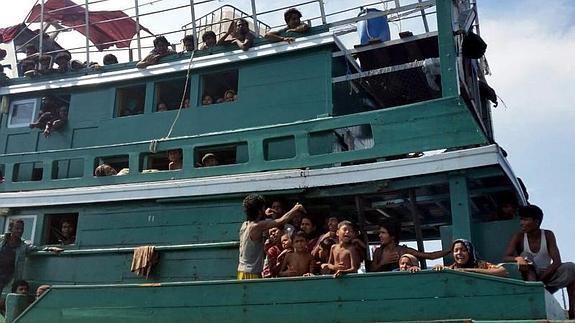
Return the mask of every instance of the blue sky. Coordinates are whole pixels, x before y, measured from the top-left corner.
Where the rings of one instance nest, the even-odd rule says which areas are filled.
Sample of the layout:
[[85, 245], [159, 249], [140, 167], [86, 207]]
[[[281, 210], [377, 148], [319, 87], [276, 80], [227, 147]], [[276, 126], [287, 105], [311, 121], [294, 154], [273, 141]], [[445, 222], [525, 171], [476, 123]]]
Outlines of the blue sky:
[[[501, 105], [493, 111], [496, 141], [509, 153], [509, 159], [517, 176], [521, 177], [527, 186], [531, 203], [539, 205], [545, 212], [544, 227], [555, 231], [564, 261], [575, 261], [575, 236], [572, 232], [574, 228], [575, 206], [570, 203], [575, 194], [575, 154], [572, 149], [575, 136], [575, 50], [575, 0], [478, 0], [482, 37], [489, 43], [486, 55], [493, 74], [486, 79], [495, 89], [507, 106]], [[11, 3], [10, 10], [0, 10], [0, 25], [4, 27], [20, 22], [33, 4], [34, 0], [21, 0]], [[159, 23], [164, 27], [179, 28], [183, 23], [164, 17], [160, 22], [151, 20], [142, 24], [156, 32]], [[119, 9], [133, 6], [133, 0], [116, 0], [98, 5], [97, 9]], [[325, 0], [327, 7], [332, 10], [342, 6], [349, 6], [348, 0]], [[158, 2], [148, 8], [156, 10], [165, 6], [190, 2], [179, 0]], [[236, 4], [249, 11], [249, 0], [237, 0]], [[203, 11], [222, 5], [228, 1], [217, 1], [206, 6]], [[313, 15], [317, 8], [303, 7], [304, 16]], [[258, 1], [262, 4], [259, 10], [268, 10], [272, 4], [268, 1]], [[280, 7], [290, 2], [280, 0], [273, 2], [274, 7]], [[280, 15], [269, 23], [282, 23]], [[176, 42], [181, 36], [175, 35], [170, 40]], [[364, 0], [353, 2], [358, 4], [370, 2]], [[391, 28], [402, 28], [406, 26], [395, 26]], [[203, 13], [198, 11], [197, 17]], [[189, 10], [183, 13], [189, 15]]]

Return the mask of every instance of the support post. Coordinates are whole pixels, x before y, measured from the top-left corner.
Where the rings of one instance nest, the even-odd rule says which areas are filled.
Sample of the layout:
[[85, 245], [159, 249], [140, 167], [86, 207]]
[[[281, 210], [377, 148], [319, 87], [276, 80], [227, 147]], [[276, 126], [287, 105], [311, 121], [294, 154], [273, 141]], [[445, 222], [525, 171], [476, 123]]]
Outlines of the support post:
[[141, 61], [142, 57], [141, 46], [141, 33], [139, 19], [139, 7], [138, 0], [135, 0], [135, 12], [136, 24], [137, 44], [137, 49], [138, 61]]
[[441, 74], [442, 97], [451, 97], [459, 95], [457, 64], [456, 65], [457, 56], [453, 29], [452, 4], [452, 0], [437, 0], [436, 4], [439, 51]]
[[251, 0], [252, 14], [253, 21], [254, 25], [254, 30], [257, 36], [259, 36], [260, 35], [258, 22], [257, 17], [257, 11], [256, 7], [255, 0]]
[[38, 51], [39, 51], [38, 55], [39, 58], [42, 57], [43, 53], [43, 48], [44, 28], [44, 8], [45, 8], [44, 4], [44, 0], [41, 0], [41, 5], [40, 16], [41, 14], [40, 21], [40, 29], [38, 37], [39, 37], [39, 46]]
[[196, 21], [195, 15], [194, 0], [190, 0], [190, 9], [192, 28], [192, 34], [194, 38], [194, 41], [198, 44], [194, 44], [194, 48], [199, 47], [199, 40], [197, 36], [196, 27], [195, 21]]
[[323, 25], [327, 24], [327, 22], [325, 10], [325, 6], [323, 0], [318, 0], [319, 5], [320, 9], [321, 16], [322, 22]]
[[[429, 33], [429, 27], [425, 11], [425, 9], [421, 9], [420, 11], [422, 16], [422, 22], [423, 20], [424, 28], [426, 33]], [[418, 0], [419, 3], [422, 3], [423, 0]]]
[[89, 0], [85, 0], [85, 36], [86, 56], [86, 61], [87, 65], [86, 68], [89, 69], [90, 63], [90, 44], [89, 37], [90, 33], [89, 18]]
[[[425, 249], [423, 239], [423, 235], [421, 227], [421, 223], [420, 214], [416, 203], [416, 194], [414, 189], [409, 189], [409, 204], [414, 226], [417, 244], [418, 251], [425, 252]], [[427, 269], [427, 264], [425, 259], [420, 261], [422, 269]]]
[[469, 199], [469, 195], [466, 176], [462, 174], [454, 174], [449, 176], [449, 190], [451, 207], [452, 227], [452, 240], [461, 238], [471, 240], [472, 236], [471, 227], [471, 219], [472, 221]]
[[[365, 242], [367, 242], [368, 238], [367, 233], [365, 229], [365, 225], [366, 221], [364, 209], [364, 202], [362, 198], [358, 196], [355, 196], [356, 212], [357, 210], [358, 216], [358, 225], [360, 232], [361, 230], [362, 235], [361, 239]], [[366, 268], [366, 272], [367, 270], [368, 264], [371, 259], [369, 257], [370, 255], [369, 248], [366, 249], [366, 253], [364, 256]]]

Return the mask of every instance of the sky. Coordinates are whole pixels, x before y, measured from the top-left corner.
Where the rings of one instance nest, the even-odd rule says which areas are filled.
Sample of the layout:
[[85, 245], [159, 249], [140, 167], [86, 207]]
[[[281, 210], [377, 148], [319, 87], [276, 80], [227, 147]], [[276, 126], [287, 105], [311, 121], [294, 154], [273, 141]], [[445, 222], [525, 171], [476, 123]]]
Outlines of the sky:
[[[486, 55], [492, 74], [486, 78], [504, 103], [493, 109], [494, 128], [496, 141], [509, 153], [508, 158], [517, 176], [521, 177], [526, 185], [530, 196], [530, 202], [541, 207], [545, 214], [543, 227], [554, 231], [559, 245], [563, 261], [575, 261], [575, 237], [574, 231], [575, 205], [569, 202], [575, 195], [575, 153], [572, 149], [575, 136], [575, 16], [575, 0], [478, 0], [481, 35], [488, 44]], [[165, 30], [182, 28], [182, 16], [190, 17], [189, 8], [167, 14], [159, 18], [150, 17], [142, 20], [142, 24], [157, 34], [159, 25]], [[31, 0], [19, 0], [11, 3], [10, 10], [0, 10], [0, 28], [21, 22], [35, 1]], [[93, 9], [123, 9], [133, 6], [133, 0], [115, 0], [95, 5]], [[142, 12], [156, 10], [190, 2], [179, 0], [153, 1]], [[258, 1], [260, 11], [290, 5], [286, 0]], [[329, 13], [344, 5], [349, 6], [349, 0], [324, 0]], [[224, 5], [224, 1], [215, 1], [199, 7], [196, 17], [200, 17], [209, 10]], [[282, 24], [282, 16], [278, 13], [260, 17], [273, 25]], [[318, 5], [308, 5], [302, 8], [305, 17], [317, 15]], [[249, 13], [251, 9], [248, 0], [239, 0], [234, 3]], [[392, 33], [410, 28], [406, 24], [402, 25], [394, 23], [392, 27]], [[169, 41], [177, 42], [184, 34], [180, 33], [168, 36]], [[374, 1], [355, 1], [358, 5]], [[140, 0], [140, 4], [151, 1]]]

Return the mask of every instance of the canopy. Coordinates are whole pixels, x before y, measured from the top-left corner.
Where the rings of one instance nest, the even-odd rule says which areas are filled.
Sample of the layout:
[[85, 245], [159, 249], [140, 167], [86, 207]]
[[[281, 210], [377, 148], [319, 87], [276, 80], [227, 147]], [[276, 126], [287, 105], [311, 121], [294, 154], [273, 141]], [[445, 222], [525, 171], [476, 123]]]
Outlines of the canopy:
[[[89, 31], [89, 40], [101, 51], [114, 45], [119, 48], [129, 47], [131, 40], [137, 32], [137, 23], [122, 11], [88, 11]], [[85, 21], [86, 9], [70, 0], [48, 0], [44, 5], [44, 22], [60, 24], [64, 26], [70, 27], [86, 36]], [[27, 21], [28, 23], [41, 21], [41, 7], [38, 3], [32, 10]], [[149, 31], [140, 25], [140, 30]]]
[[17, 25], [4, 28], [0, 28], [0, 43], [5, 43], [9, 42], [15, 38], [21, 30], [26, 28], [25, 24], [19, 24]]

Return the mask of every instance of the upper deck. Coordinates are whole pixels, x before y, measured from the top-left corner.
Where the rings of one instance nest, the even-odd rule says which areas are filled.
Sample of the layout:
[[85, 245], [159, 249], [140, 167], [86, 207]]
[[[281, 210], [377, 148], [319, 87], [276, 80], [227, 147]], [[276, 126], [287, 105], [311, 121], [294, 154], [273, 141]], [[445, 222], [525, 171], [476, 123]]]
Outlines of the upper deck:
[[[384, 10], [361, 17], [340, 17], [356, 7], [330, 12], [320, 0], [302, 4], [305, 14], [309, 11], [312, 30], [292, 43], [273, 43], [259, 38], [248, 52], [226, 47], [172, 55], [143, 70], [135, 68], [135, 61], [73, 72], [4, 81], [0, 94], [10, 102], [0, 122], [0, 172], [5, 176], [0, 191], [16, 191], [168, 180], [286, 169], [331, 167], [347, 163], [380, 161], [426, 151], [489, 144], [492, 140], [489, 104], [479, 94], [477, 81], [483, 74], [478, 60], [463, 58], [461, 54], [461, 31], [476, 29], [476, 13], [474, 5], [464, 3], [454, 8], [451, 1], [387, 1]], [[401, 38], [394, 34], [391, 40], [353, 47], [348, 35], [357, 21], [384, 16], [391, 22], [419, 21], [419, 29], [413, 26], [415, 35]], [[68, 123], [46, 139], [40, 131], [27, 126], [38, 117], [42, 96], [56, 96], [68, 102]], [[237, 100], [208, 106], [201, 99], [207, 93], [220, 92], [231, 87], [237, 94]], [[258, 12], [253, 5], [251, 27], [259, 34], [269, 26], [262, 23], [263, 17], [281, 16], [282, 8]], [[99, 178], [93, 176], [95, 166], [106, 162], [118, 169], [130, 168], [130, 175]], [[209, 27], [221, 29], [222, 21], [192, 19], [193, 23], [179, 32], [198, 35]], [[180, 150], [183, 157], [183, 169], [167, 171], [167, 150]], [[202, 168], [202, 158], [208, 153], [217, 154], [221, 165]], [[142, 110], [129, 116], [125, 111], [128, 101], [138, 102]], [[130, 53], [146, 51], [145, 38], [138, 35], [135, 41], [139, 45]], [[439, 68], [439, 74], [430, 74], [434, 80], [429, 81], [423, 69]], [[181, 7], [194, 15], [198, 4]], [[168, 105], [168, 111], [156, 111], [160, 101]], [[314, 5], [317, 15], [304, 8]], [[87, 46], [86, 59], [94, 56]], [[166, 10], [160, 10], [153, 15], [166, 15]], [[184, 99], [188, 100], [189, 108], [182, 107]]]

